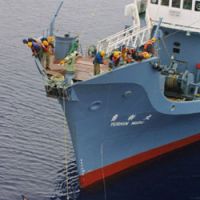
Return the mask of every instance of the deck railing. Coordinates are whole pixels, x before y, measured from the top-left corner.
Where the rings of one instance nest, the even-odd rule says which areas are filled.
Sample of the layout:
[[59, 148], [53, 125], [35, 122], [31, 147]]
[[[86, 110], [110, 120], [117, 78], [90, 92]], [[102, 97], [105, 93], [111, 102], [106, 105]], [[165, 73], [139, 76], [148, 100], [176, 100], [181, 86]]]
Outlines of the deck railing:
[[151, 23], [148, 13], [149, 12], [146, 12], [145, 19], [145, 26], [141, 27], [140, 24], [135, 26], [132, 26], [119, 32], [105, 38], [101, 40], [97, 43], [97, 50], [99, 51], [104, 50], [108, 56], [114, 49], [117, 49], [123, 46], [130, 48], [134, 48], [138, 47], [142, 45], [148, 41], [151, 35], [152, 26]]

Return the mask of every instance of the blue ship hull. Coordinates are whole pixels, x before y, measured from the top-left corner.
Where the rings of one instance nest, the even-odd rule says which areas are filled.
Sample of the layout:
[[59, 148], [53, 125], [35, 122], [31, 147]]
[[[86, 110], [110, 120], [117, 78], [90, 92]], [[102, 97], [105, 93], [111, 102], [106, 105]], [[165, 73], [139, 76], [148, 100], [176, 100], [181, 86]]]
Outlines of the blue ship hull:
[[[162, 75], [157, 71], [152, 68], [152, 63], [157, 62], [157, 57], [152, 59], [138, 63], [133, 63], [117, 69], [109, 73], [101, 75], [97, 77], [87, 81], [72, 85], [66, 92], [68, 99], [64, 101], [59, 100], [64, 109], [68, 122], [75, 150], [79, 173], [82, 187], [88, 186], [98, 181], [144, 161], [194, 142], [200, 139], [200, 128], [199, 124], [200, 116], [200, 104], [199, 100], [188, 102], [175, 102], [164, 97], [164, 80]], [[179, 38], [183, 43], [183, 38], [175, 36], [170, 42], [172, 43]], [[165, 54], [161, 53], [161, 58], [167, 58]], [[194, 60], [193, 58], [191, 62], [197, 62], [197, 55]], [[181, 56], [185, 56], [185, 51], [183, 51]], [[165, 63], [170, 61], [165, 59]], [[179, 34], [185, 34], [184, 32]]]
[[[93, 65], [92, 56], [96, 56], [96, 49], [91, 50], [91, 57], [87, 59], [79, 56], [78, 52], [79, 41], [77, 37], [55, 37], [55, 43], [51, 43], [51, 52], [43, 54], [44, 44], [38, 43], [43, 57], [32, 49], [38, 69], [45, 81], [45, 88], [48, 96], [56, 97], [63, 108], [69, 127], [74, 148], [80, 181], [80, 186], [84, 188], [104, 179], [143, 162], [200, 140], [200, 61], [199, 57], [200, 41], [198, 23], [189, 25], [186, 16], [191, 14], [195, 19], [199, 19], [195, 12], [200, 10], [198, 2], [194, 4], [183, 2], [182, 6], [177, 2], [173, 3], [156, 1], [150, 1], [145, 18], [145, 26], [141, 26], [136, 4], [130, 4], [126, 6], [125, 13], [132, 16], [134, 26], [98, 42], [97, 49], [102, 57], [106, 54], [109, 58], [110, 65], [104, 66], [107, 73], [96, 76], [100, 64], [95, 60], [95, 76], [90, 76]], [[55, 19], [62, 5], [62, 1], [55, 14], [50, 25], [50, 37], [54, 36], [53, 32]], [[159, 14], [159, 9], [163, 10], [165, 17], [161, 26], [162, 19], [158, 20], [158, 16], [154, 16], [155, 12]], [[150, 17], [157, 26], [152, 29]], [[115, 53], [117, 53], [119, 62], [115, 64], [116, 58]], [[33, 43], [27, 42], [28, 46], [33, 45]], [[53, 62], [48, 66], [51, 57]], [[119, 52], [113, 52], [118, 48]], [[50, 44], [46, 41], [48, 48]], [[178, 10], [183, 6], [182, 11]], [[72, 83], [72, 79], [77, 82]], [[118, 64], [117, 68], [113, 69]]]
[[[190, 37], [186, 36], [186, 32], [163, 28], [160, 36], [158, 56], [146, 59], [140, 62], [136, 62], [121, 66], [109, 72], [94, 77], [86, 81], [78, 82], [71, 85], [66, 89], [60, 88], [53, 87], [59, 95], [59, 101], [62, 106], [68, 122], [75, 153], [81, 187], [86, 187], [106, 178], [152, 158], [200, 140], [200, 98], [196, 96], [200, 91], [200, 75], [196, 66], [199, 62], [200, 36], [196, 33], [191, 33]], [[181, 99], [175, 95], [175, 100], [166, 93], [166, 85], [178, 94], [181, 90]], [[40, 62], [36, 60], [37, 66], [41, 74], [43, 74]], [[161, 68], [155, 68], [156, 64], [160, 64]], [[173, 55], [177, 60], [169, 58]]]

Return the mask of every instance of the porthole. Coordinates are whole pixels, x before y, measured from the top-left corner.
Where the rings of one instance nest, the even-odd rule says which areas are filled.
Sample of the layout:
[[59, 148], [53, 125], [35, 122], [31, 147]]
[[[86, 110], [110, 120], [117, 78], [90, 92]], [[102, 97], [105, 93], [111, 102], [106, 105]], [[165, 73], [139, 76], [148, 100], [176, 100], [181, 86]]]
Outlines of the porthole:
[[93, 102], [92, 102], [89, 108], [91, 111], [95, 111], [99, 109], [100, 109], [100, 108], [102, 104], [102, 102], [100, 101], [95, 101]]
[[180, 49], [178, 48], [173, 48], [173, 53], [177, 53], [178, 55], [180, 53]]
[[177, 46], [178, 47], [182, 45], [178, 42], [174, 42], [174, 46]]

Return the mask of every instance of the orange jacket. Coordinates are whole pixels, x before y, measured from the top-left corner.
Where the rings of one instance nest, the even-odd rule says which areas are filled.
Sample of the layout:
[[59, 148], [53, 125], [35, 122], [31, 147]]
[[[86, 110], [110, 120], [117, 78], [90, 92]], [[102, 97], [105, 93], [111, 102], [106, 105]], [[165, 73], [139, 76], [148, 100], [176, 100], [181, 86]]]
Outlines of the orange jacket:
[[144, 51], [148, 51], [147, 50], [149, 46], [149, 45], [153, 45], [153, 42], [150, 40], [148, 41], [144, 44]]

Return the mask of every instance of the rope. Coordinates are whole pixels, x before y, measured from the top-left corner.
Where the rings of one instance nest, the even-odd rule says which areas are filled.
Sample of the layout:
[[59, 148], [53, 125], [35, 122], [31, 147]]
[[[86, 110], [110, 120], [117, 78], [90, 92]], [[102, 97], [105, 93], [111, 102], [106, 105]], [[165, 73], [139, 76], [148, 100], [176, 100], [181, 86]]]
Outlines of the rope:
[[161, 41], [163, 45], [165, 51], [169, 59], [170, 59], [170, 54], [167, 48], [165, 41], [163, 37], [161, 37]]
[[[74, 171], [75, 169], [77, 174], [77, 166], [74, 159], [70, 157], [70, 152], [74, 157], [74, 150], [71, 142], [70, 147], [71, 148], [73, 149], [73, 151], [70, 149], [67, 149], [68, 143], [67, 144], [68, 135], [68, 131], [67, 133], [68, 127], [67, 122], [66, 115], [64, 115], [64, 140], [66, 148], [65, 149], [65, 156], [66, 154], [65, 160], [65, 164], [66, 178], [67, 200], [73, 199], [73, 200], [77, 199], [77, 194], [80, 192], [78, 182], [78, 176], [74, 175], [70, 177], [70, 176], [68, 173], [68, 169], [74, 173]], [[63, 86], [63, 94], [62, 98], [63, 102], [63, 107], [64, 113], [66, 113], [65, 98], [66, 100], [65, 93], [66, 87]], [[69, 160], [68, 158], [69, 155]], [[76, 184], [77, 182], [77, 186]], [[71, 162], [68, 162], [69, 161]]]
[[[104, 143], [102, 143], [100, 148], [101, 158], [101, 172], [103, 181], [104, 193], [104, 200], [107, 200], [107, 192], [106, 183], [104, 170], [103, 166], [104, 168]], [[106, 103], [105, 105], [107, 106], [105, 106], [106, 110], [104, 116], [104, 122], [106, 118], [107, 115], [108, 117], [108, 109], [106, 109], [110, 107], [108, 106], [109, 100], [109, 96], [111, 88], [110, 84], [108, 89]], [[103, 134], [103, 141], [105, 141], [105, 134]]]
[[67, 169], [67, 163], [68, 165], [67, 160], [68, 162], [67, 158], [68, 154], [67, 149], [67, 127], [66, 114], [65, 116], [66, 110], [65, 102], [64, 91], [64, 87], [63, 89], [63, 95], [62, 99], [63, 103], [64, 117], [64, 136], [65, 152], [65, 156], [64, 165], [66, 173], [66, 184], [67, 196], [67, 200], [68, 200], [70, 199], [69, 192], [68, 178]]
[[103, 181], [104, 191], [104, 200], [108, 200], [107, 199], [106, 184], [104, 170], [103, 171], [104, 161], [103, 163], [104, 157], [104, 152], [103, 154], [104, 148], [103, 150], [104, 147], [102, 142], [100, 149], [101, 157], [101, 172]]

